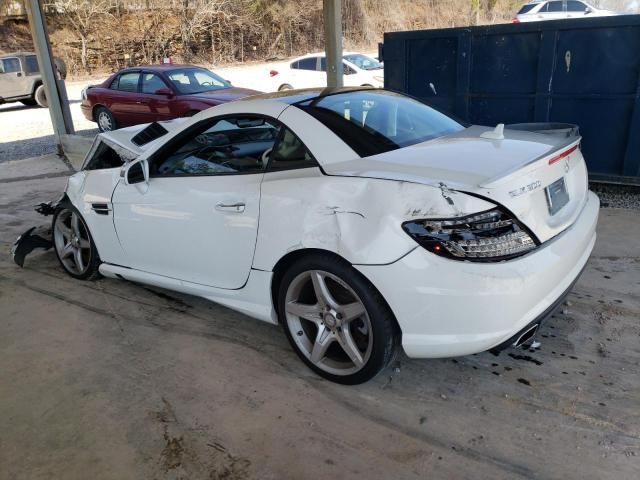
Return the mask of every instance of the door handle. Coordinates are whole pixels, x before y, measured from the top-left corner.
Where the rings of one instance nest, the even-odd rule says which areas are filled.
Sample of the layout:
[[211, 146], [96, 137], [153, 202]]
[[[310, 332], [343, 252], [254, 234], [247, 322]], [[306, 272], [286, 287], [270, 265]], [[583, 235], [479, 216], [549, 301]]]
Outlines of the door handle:
[[245, 209], [246, 204], [238, 202], [239, 203], [230, 203], [232, 204], [220, 203], [216, 204], [216, 210], [224, 212], [243, 213]]

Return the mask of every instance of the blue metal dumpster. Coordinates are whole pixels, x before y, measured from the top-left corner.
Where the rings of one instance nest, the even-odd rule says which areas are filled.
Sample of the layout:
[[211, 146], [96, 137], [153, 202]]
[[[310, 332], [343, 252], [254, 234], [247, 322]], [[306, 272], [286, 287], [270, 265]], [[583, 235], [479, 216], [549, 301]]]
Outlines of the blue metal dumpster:
[[417, 31], [385, 33], [382, 51], [385, 67], [385, 88], [407, 93], [467, 122], [488, 125], [529, 122], [561, 122], [578, 124], [583, 138], [582, 146], [592, 179], [609, 182], [640, 184], [640, 15], [623, 16]]

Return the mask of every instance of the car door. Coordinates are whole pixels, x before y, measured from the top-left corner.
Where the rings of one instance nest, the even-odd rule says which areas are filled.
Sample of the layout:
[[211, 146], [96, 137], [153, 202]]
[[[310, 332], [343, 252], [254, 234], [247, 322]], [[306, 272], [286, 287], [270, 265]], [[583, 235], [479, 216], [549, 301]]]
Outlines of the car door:
[[150, 179], [148, 184], [125, 185], [123, 181], [117, 185], [113, 196], [114, 224], [126, 257], [127, 267], [192, 283], [227, 289], [240, 289], [247, 280], [253, 260], [258, 224], [260, 197], [260, 187], [268, 155], [275, 142], [280, 128], [274, 120], [256, 115], [232, 115], [203, 120], [178, 136], [150, 158]]
[[173, 92], [169, 85], [163, 80], [161, 76], [152, 72], [144, 71], [141, 73], [140, 102], [140, 109], [141, 123], [151, 122], [171, 119], [176, 116], [171, 114], [173, 110], [172, 105], [176, 101], [175, 94], [171, 95], [165, 94], [156, 94], [157, 91], [163, 89]]
[[130, 71], [119, 74], [111, 83], [107, 96], [107, 106], [113, 114], [119, 126], [129, 126], [145, 122], [144, 106], [140, 98], [139, 87], [140, 71]]
[[538, 12], [538, 18], [542, 20], [555, 20], [559, 19], [566, 18], [566, 14], [564, 1], [560, 0], [551, 0], [546, 3]]
[[301, 59], [297, 62], [297, 68], [293, 69], [294, 73], [295, 83], [294, 88], [301, 88], [322, 87], [326, 86], [326, 73], [319, 71], [319, 59], [318, 55], [313, 57], [308, 57]]
[[18, 57], [7, 57], [0, 60], [0, 97], [9, 98], [23, 96], [30, 94], [29, 84], [29, 80], [24, 74], [22, 70], [20, 61]]

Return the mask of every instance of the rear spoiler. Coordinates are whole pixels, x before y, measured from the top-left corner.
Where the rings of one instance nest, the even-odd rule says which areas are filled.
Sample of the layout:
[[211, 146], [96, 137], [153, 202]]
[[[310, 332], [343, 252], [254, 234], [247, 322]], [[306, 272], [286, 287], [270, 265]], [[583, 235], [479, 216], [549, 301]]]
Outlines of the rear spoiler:
[[533, 123], [518, 123], [505, 125], [505, 129], [531, 132], [559, 136], [567, 139], [580, 136], [578, 125], [566, 123], [542, 122], [535, 122]]

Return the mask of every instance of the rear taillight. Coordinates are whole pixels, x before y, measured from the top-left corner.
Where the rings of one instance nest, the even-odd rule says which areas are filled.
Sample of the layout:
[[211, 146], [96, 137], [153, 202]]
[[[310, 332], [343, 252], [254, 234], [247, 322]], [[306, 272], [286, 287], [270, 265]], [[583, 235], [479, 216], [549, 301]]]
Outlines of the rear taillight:
[[507, 260], [524, 254], [536, 248], [538, 242], [532, 234], [506, 211], [498, 208], [487, 211], [462, 217], [443, 219], [428, 219], [406, 222], [402, 226], [406, 233], [410, 235], [415, 241], [426, 249], [438, 255], [458, 260], [479, 261], [494, 261]]
[[270, 70], [269, 75], [271, 76], [269, 77], [273, 77], [277, 75], [278, 75], [279, 72], [275, 70]]
[[515, 18], [512, 20], [512, 23], [516, 24], [520, 23], [519, 19]]

